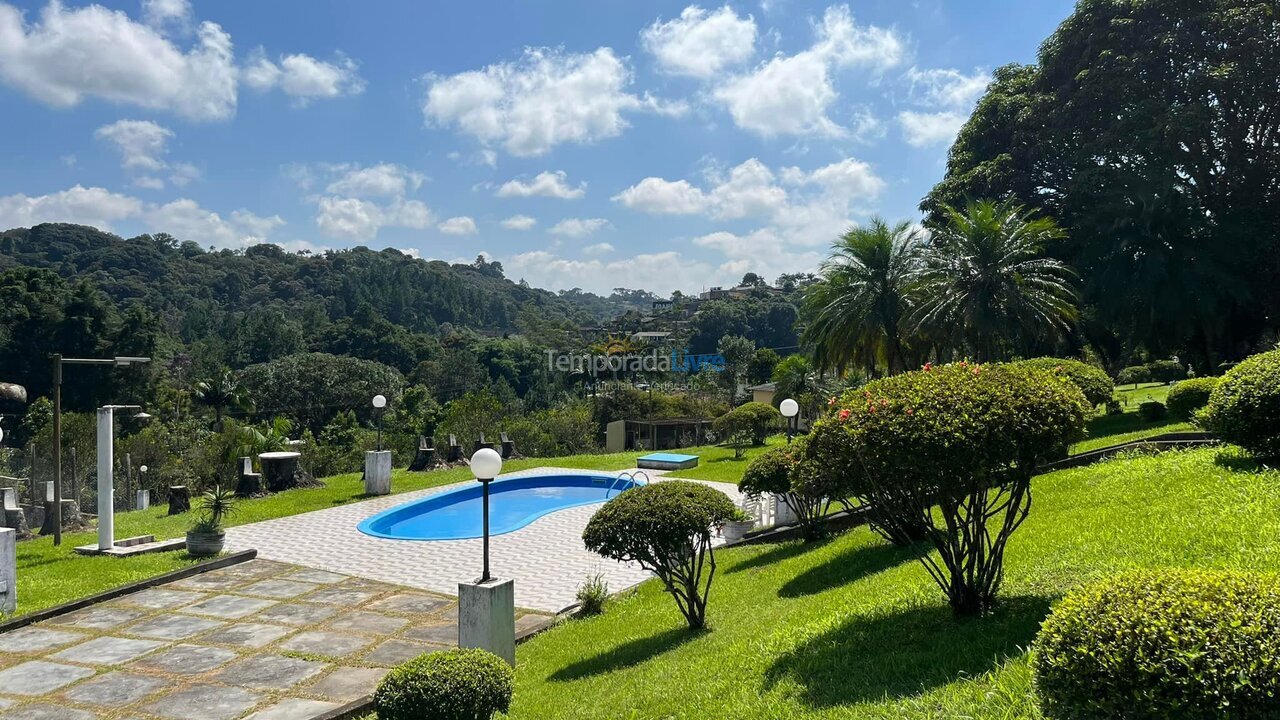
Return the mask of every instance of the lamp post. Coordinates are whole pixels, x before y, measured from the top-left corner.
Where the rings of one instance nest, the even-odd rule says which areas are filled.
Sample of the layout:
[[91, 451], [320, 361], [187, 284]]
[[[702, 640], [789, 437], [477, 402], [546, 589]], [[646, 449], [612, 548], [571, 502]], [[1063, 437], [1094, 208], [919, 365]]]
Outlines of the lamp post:
[[787, 443], [791, 444], [799, 411], [799, 405], [794, 399], [786, 398], [780, 404], [780, 410], [782, 414], [787, 420]]
[[63, 364], [93, 365], [121, 367], [151, 362], [149, 357], [119, 356], [111, 358], [65, 358], [60, 354], [53, 354], [53, 373], [54, 415], [53, 423], [54, 487], [53, 515], [54, 519], [54, 546], [60, 546], [62, 536], [62, 518], [61, 505], [62, 499], [61, 484], [61, 393]]
[[483, 571], [478, 583], [485, 583], [491, 580], [489, 560], [489, 483], [501, 472], [502, 462], [501, 454], [491, 448], [481, 448], [474, 453], [470, 461], [470, 469], [477, 480], [482, 484], [483, 502]]
[[372, 397], [372, 405], [377, 415], [377, 449], [380, 453], [382, 449], [381, 437], [382, 439], [382, 424], [384, 411], [387, 401], [385, 396], [379, 394]]

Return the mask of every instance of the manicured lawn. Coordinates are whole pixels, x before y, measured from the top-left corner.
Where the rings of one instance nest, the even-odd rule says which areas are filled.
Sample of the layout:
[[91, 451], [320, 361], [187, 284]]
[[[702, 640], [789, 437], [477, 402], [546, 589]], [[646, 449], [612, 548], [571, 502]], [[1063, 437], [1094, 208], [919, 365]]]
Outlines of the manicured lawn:
[[1113, 396], [1119, 400], [1126, 411], [1135, 411], [1140, 404], [1147, 401], [1155, 401], [1164, 403], [1173, 384], [1145, 383], [1145, 384], [1117, 386]]
[[513, 718], [953, 718], [1035, 718], [1025, 651], [1052, 602], [1075, 585], [1123, 568], [1179, 566], [1280, 570], [1280, 471], [1259, 471], [1233, 451], [1202, 449], [1118, 460], [1037, 477], [1032, 514], [1008, 547], [1003, 607], [993, 618], [954, 621], [938, 590], [909, 552], [891, 547], [863, 527], [814, 546], [795, 543], [723, 551], [709, 609], [710, 632], [692, 634], [685, 630], [670, 598], [652, 581], [631, 596], [613, 602], [601, 618], [569, 622], [519, 647]]
[[[197, 561], [183, 552], [161, 553], [129, 559], [79, 556], [73, 553], [74, 546], [96, 543], [96, 532], [64, 534], [62, 547], [53, 547], [52, 538], [41, 537], [18, 544], [18, 614], [25, 614], [188, 565]], [[365, 499], [360, 472], [325, 478], [323, 487], [299, 489], [263, 498], [242, 501], [227, 525], [244, 524], [322, 509]], [[116, 514], [116, 538], [149, 534], [161, 539], [182, 536], [195, 520], [193, 512], [167, 516], [167, 505], [145, 510]], [[516, 459], [503, 464], [506, 472], [546, 466], [607, 470], [616, 470], [634, 466], [639, 452]], [[395, 470], [392, 485], [397, 494], [466, 480], [472, 477], [465, 467], [420, 473]], [[733, 455], [730, 449], [699, 446], [688, 451], [709, 458]]]
[[1086, 439], [1070, 446], [1070, 454], [1076, 454], [1170, 432], [1187, 431], [1196, 429], [1193, 425], [1172, 418], [1151, 422], [1145, 420], [1135, 411], [1114, 415], [1100, 415], [1094, 418], [1088, 423]]

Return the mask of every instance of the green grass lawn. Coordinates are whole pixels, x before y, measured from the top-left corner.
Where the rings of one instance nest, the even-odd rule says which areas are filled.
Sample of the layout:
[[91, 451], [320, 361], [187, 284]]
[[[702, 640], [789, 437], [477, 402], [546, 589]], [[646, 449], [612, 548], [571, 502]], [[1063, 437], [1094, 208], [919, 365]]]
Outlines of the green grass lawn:
[[891, 547], [863, 527], [814, 546], [791, 543], [723, 551], [709, 607], [710, 631], [693, 634], [686, 631], [670, 599], [654, 581], [610, 605], [602, 617], [569, 622], [519, 647], [513, 718], [1038, 718], [1031, 696], [1025, 650], [1052, 602], [1074, 586], [1122, 568], [1170, 566], [1280, 570], [1280, 471], [1261, 472], [1232, 451], [1201, 449], [1121, 459], [1035, 478], [1033, 512], [1008, 546], [1003, 606], [995, 616], [980, 620], [954, 621], [941, 594], [909, 552]]
[[1126, 411], [1135, 411], [1140, 404], [1147, 401], [1154, 401], [1165, 403], [1168, 393], [1174, 384], [1148, 383], [1144, 384], [1117, 386], [1114, 393], [1114, 397], [1119, 400]]

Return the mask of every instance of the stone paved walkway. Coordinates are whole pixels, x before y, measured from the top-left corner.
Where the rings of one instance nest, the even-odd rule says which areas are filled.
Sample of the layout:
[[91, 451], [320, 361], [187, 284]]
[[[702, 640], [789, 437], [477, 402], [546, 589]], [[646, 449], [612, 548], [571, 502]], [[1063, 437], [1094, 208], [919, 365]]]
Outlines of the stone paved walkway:
[[[228, 720], [245, 717], [255, 720], [304, 720], [371, 692], [388, 668], [419, 655], [457, 644], [455, 599], [347, 575], [259, 559], [146, 590], [0, 635], [0, 720]], [[517, 629], [546, 621], [546, 615], [522, 614], [517, 618]]]
[[[262, 557], [456, 596], [458, 582], [474, 580], [480, 573], [482, 561], [481, 539], [422, 541], [393, 540], [365, 535], [356, 528], [361, 521], [386, 509], [468, 484], [463, 483], [400, 494], [227, 529], [228, 551], [256, 548]], [[612, 591], [622, 590], [649, 578], [649, 574], [635, 565], [613, 562], [584, 549], [581, 533], [600, 505], [585, 505], [551, 513], [518, 530], [491, 538], [491, 567], [494, 575], [515, 579], [517, 606], [555, 613], [574, 602], [577, 589], [590, 574], [603, 573]], [[555, 468], [543, 468], [501, 475], [505, 478], [547, 474], [602, 474], [597, 471]], [[735, 486], [723, 483], [705, 483], [724, 492], [738, 504], [742, 499]], [[661, 471], [645, 471], [655, 481], [661, 481]]]

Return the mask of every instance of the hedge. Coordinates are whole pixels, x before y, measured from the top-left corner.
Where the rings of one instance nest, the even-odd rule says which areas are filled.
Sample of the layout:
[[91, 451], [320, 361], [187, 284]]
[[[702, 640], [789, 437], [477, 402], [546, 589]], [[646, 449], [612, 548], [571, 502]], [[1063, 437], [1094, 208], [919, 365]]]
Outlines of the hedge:
[[1166, 720], [1175, 718], [1193, 720], [1264, 718], [1280, 717], [1280, 585], [1275, 576], [1203, 570], [1165, 570], [1123, 574], [1073, 592], [1052, 609], [1033, 646], [1031, 660], [1035, 692], [1046, 717], [1056, 720]]
[[1089, 403], [1095, 406], [1105, 403], [1114, 396], [1114, 382], [1103, 369], [1075, 359], [1043, 357], [1012, 363], [1015, 365], [1034, 368], [1051, 372], [1067, 379], [1077, 386], [1084, 394]]
[[420, 656], [391, 670], [378, 686], [374, 696], [378, 720], [486, 720], [499, 712], [506, 712], [509, 708], [514, 686], [513, 672], [504, 660], [485, 650], [456, 648]]
[[1211, 393], [1208, 404], [1199, 416], [1201, 423], [1225, 441], [1241, 446], [1257, 457], [1266, 460], [1280, 460], [1280, 349], [1250, 357], [1228, 371]]
[[1203, 377], [1184, 380], [1177, 383], [1171, 388], [1166, 399], [1166, 405], [1170, 414], [1179, 419], [1186, 420], [1193, 418], [1196, 412], [1207, 405], [1212, 392], [1221, 379], [1215, 377]]

